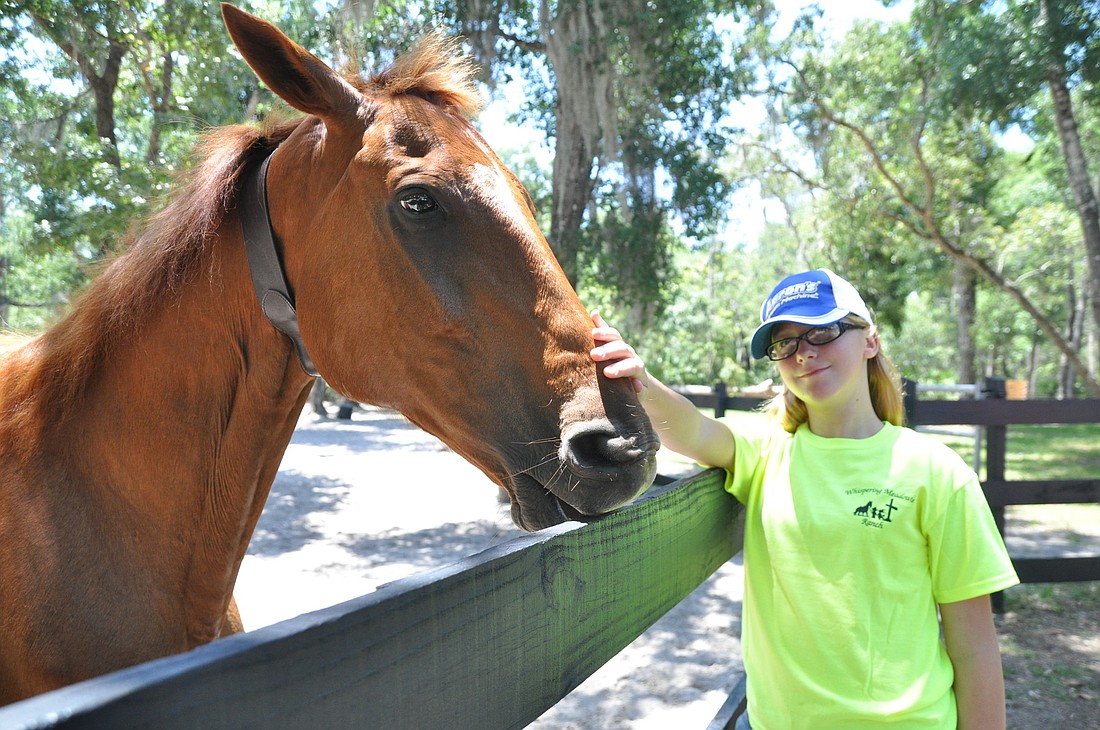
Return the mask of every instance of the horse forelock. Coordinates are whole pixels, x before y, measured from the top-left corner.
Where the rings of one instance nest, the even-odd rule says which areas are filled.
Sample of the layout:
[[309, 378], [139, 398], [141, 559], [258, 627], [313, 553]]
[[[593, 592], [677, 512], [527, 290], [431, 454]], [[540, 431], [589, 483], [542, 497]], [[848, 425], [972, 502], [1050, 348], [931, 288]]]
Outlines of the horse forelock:
[[426, 35], [408, 51], [400, 55], [389, 68], [370, 76], [366, 81], [366, 90], [387, 96], [416, 95], [441, 106], [454, 108], [472, 118], [480, 111], [483, 101], [475, 83], [478, 68], [460, 49], [459, 41], [438, 31]]

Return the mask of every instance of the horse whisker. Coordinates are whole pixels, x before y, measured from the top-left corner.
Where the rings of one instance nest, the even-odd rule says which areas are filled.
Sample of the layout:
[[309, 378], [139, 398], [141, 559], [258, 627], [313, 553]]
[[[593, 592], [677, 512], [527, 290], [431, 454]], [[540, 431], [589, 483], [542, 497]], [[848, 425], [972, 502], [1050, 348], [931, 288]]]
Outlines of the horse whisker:
[[508, 476], [513, 477], [528, 473], [545, 465], [558, 458], [556, 453], [551, 453], [538, 462], [529, 467], [520, 470], [512, 473]]
[[549, 437], [542, 439], [538, 439], [525, 442], [511, 442], [516, 445], [525, 445], [530, 446], [549, 443], [560, 443], [561, 441], [560, 437]]

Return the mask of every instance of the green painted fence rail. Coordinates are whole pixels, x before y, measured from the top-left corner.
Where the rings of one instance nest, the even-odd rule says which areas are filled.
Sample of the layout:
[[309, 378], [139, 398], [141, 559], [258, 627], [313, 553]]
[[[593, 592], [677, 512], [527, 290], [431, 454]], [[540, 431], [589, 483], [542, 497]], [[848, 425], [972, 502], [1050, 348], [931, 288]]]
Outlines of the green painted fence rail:
[[723, 472], [710, 470], [684, 480], [654, 487], [639, 502], [589, 524], [569, 523], [513, 540], [453, 565], [403, 579], [357, 599], [252, 632], [223, 639], [181, 655], [160, 659], [0, 708], [0, 728], [104, 728], [195, 729], [294, 728], [476, 729], [522, 728], [545, 712], [673, 607], [741, 549], [743, 524], [738, 503], [722, 490]]

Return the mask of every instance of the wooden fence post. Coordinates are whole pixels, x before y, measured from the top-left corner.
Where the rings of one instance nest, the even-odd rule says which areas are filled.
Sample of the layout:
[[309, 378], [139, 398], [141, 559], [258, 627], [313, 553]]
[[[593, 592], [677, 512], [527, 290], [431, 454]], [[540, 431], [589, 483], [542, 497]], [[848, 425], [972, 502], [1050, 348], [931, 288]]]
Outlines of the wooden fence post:
[[[991, 424], [986, 427], [986, 471], [984, 483], [1001, 483], [1005, 481], [1005, 470], [1007, 439], [1007, 426], [1003, 424]], [[1005, 400], [1005, 388], [1003, 379], [988, 377], [983, 381], [983, 390], [987, 399]], [[991, 509], [998, 529], [1003, 540], [1006, 528], [1005, 506], [997, 500], [991, 500]], [[993, 610], [997, 613], [1004, 613], [1004, 592], [998, 592], [992, 595]]]
[[904, 399], [905, 422], [907, 426], [913, 427], [915, 423], [915, 417], [918, 395], [918, 386], [917, 382], [904, 377], [902, 383], [903, 387]]
[[719, 382], [713, 387], [717, 398], [714, 410], [714, 418], [721, 418], [725, 416], [725, 412], [729, 403], [728, 388], [727, 384], [723, 382]]

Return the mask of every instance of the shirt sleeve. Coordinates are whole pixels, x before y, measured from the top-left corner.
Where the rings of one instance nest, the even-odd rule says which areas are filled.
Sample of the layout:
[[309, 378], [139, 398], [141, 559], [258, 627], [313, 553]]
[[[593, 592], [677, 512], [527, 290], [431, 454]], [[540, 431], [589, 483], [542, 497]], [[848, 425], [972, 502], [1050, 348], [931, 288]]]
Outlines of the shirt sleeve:
[[960, 462], [959, 467], [951, 470], [943, 503], [927, 529], [929, 557], [934, 597], [937, 603], [951, 603], [966, 600], [1005, 589], [1020, 582], [976, 475]]
[[769, 444], [775, 439], [778, 428], [763, 422], [759, 428], [745, 429], [742, 424], [734, 424], [724, 419], [720, 419], [721, 423], [731, 430], [735, 444], [733, 468], [727, 470], [725, 489], [743, 504], [748, 504], [753, 488], [761, 483], [763, 468]]

